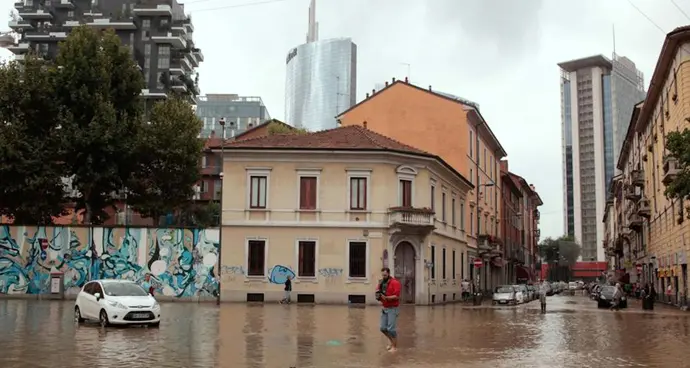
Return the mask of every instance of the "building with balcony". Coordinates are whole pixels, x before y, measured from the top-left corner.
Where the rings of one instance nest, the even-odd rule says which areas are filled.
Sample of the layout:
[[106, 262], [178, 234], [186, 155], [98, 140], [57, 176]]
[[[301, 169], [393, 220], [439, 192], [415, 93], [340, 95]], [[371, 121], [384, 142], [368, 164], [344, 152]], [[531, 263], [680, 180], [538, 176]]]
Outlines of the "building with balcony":
[[460, 300], [460, 280], [468, 277], [465, 214], [471, 182], [438, 156], [401, 143], [360, 126], [350, 126], [315, 133], [288, 135], [277, 135], [235, 140], [225, 146], [222, 212], [222, 247], [227, 250], [221, 256], [221, 299], [225, 301], [277, 301], [283, 298], [283, 283], [287, 276], [293, 276], [293, 296], [298, 302], [376, 304], [373, 293], [379, 280], [381, 267], [389, 267], [402, 284], [402, 302], [414, 304], [432, 304]]
[[52, 59], [57, 55], [59, 42], [66, 39], [70, 31], [76, 27], [85, 26], [100, 30], [111, 29], [119, 36], [123, 44], [129, 46], [131, 53], [141, 68], [146, 82], [146, 88], [142, 90], [142, 96], [149, 98], [165, 98], [168, 93], [177, 93], [186, 96], [192, 103], [196, 103], [195, 96], [199, 93], [196, 69], [204, 59], [203, 54], [195, 44], [193, 37], [194, 27], [190, 17], [184, 13], [184, 5], [175, 0], [148, 0], [144, 1], [130, 0], [23, 0], [15, 3], [15, 13], [9, 25], [12, 30], [19, 33], [20, 38], [16, 46], [7, 48], [15, 54], [17, 60], [21, 60], [29, 50], [33, 50], [42, 57]]
[[219, 122], [221, 118], [225, 120], [226, 124], [226, 138], [231, 138], [246, 131], [262, 124], [271, 119], [266, 107], [260, 97], [250, 96], [240, 96], [236, 94], [208, 94], [197, 98], [196, 114], [203, 122], [201, 133], [202, 138], [210, 137], [214, 131], [216, 136], [220, 137], [222, 133], [222, 128]]
[[633, 277], [639, 277], [642, 281], [654, 282], [658, 291], [665, 290], [671, 285], [671, 296], [661, 296], [670, 302], [685, 305], [687, 301], [688, 286], [687, 277], [687, 254], [690, 250], [690, 224], [687, 213], [687, 202], [682, 199], [665, 196], [665, 189], [675, 178], [681, 169], [676, 158], [669, 155], [665, 147], [667, 132], [680, 131], [690, 128], [688, 105], [690, 104], [690, 66], [687, 62], [690, 45], [690, 26], [675, 29], [667, 35], [651, 80], [649, 91], [644, 101], [636, 106], [632, 118], [631, 125], [622, 148], [618, 168], [624, 171], [619, 184], [619, 201], [613, 204], [621, 220], [615, 228], [622, 247], [622, 252], [617, 245], [612, 252], [619, 259], [617, 267]]
[[632, 61], [627, 58], [614, 54], [612, 59], [599, 55], [563, 62], [558, 64], [561, 69], [561, 114], [562, 122], [564, 223], [567, 235], [573, 236], [582, 247], [581, 260], [604, 260], [604, 252], [600, 245], [604, 236], [604, 228], [601, 222], [606, 204], [608, 186], [616, 173], [615, 166], [628, 127], [633, 106], [645, 97], [643, 76]]
[[[430, 152], [442, 158], [475, 185], [476, 189], [469, 194], [467, 204], [464, 208], [464, 225], [467, 230], [469, 250], [466, 259], [469, 275], [476, 284], [478, 275], [482, 290], [491, 290], [502, 282], [504, 273], [501, 262], [494, 262], [492, 254], [485, 244], [478, 245], [478, 237], [485, 234], [499, 240], [502, 236], [500, 228], [501, 208], [500, 202], [501, 182], [499, 174], [501, 161], [507, 154], [478, 109], [475, 103], [443, 93], [435, 92], [431, 86], [424, 88], [411, 84], [407, 79], [403, 81], [394, 79], [381, 90], [366, 95], [365, 99], [341, 114], [338, 118], [342, 126], [365, 125], [371, 130], [401, 142]], [[484, 265], [477, 273], [474, 269], [474, 258], [483, 258]]]

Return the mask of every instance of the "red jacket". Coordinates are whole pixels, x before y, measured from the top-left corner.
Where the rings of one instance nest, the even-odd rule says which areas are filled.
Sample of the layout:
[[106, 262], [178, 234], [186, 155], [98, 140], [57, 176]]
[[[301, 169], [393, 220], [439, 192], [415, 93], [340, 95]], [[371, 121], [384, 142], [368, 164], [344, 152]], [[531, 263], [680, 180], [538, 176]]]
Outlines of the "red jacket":
[[[385, 296], [397, 296], [398, 298], [394, 300], [381, 300], [382, 306], [386, 308], [398, 307], [400, 303], [401, 285], [399, 281], [395, 278], [391, 276], [387, 286]], [[377, 287], [377, 291], [380, 291], [380, 282]]]

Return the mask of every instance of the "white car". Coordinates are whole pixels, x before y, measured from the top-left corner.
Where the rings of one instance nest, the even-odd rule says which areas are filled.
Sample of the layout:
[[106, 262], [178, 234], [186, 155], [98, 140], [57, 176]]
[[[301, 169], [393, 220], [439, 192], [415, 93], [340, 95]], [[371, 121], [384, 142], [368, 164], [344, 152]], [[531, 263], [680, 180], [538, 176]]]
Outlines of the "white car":
[[515, 298], [518, 304], [520, 304], [525, 303], [527, 295], [527, 290], [525, 285], [512, 285], [512, 286], [515, 290]]
[[140, 325], [144, 324], [154, 327], [158, 327], [160, 323], [161, 312], [159, 304], [151, 294], [133, 281], [117, 280], [98, 280], [87, 283], [78, 294], [74, 309], [75, 320], [80, 323], [86, 320], [96, 320], [100, 322], [101, 326], [106, 327], [112, 324], [125, 325]]

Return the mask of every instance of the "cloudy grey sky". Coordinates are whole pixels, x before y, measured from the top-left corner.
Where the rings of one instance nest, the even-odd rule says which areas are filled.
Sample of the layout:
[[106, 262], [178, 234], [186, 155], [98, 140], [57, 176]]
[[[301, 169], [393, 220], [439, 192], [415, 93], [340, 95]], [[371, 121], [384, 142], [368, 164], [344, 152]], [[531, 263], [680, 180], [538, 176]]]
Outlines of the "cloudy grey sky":
[[[535, 185], [545, 203], [541, 210], [542, 237], [562, 235], [563, 230], [561, 160], [561, 130], [558, 62], [596, 54], [610, 55], [613, 50], [612, 28], [615, 24], [616, 53], [629, 57], [645, 74], [645, 84], [649, 83], [665, 34], [637, 11], [635, 5], [666, 32], [678, 26], [690, 23], [690, 19], [674, 6], [674, 1], [686, 14], [690, 14], [690, 0], [316, 0], [320, 38], [351, 37], [358, 46], [358, 100], [377, 83], [406, 76], [409, 64], [413, 83], [461, 96], [479, 103], [483, 114], [509, 154], [510, 169]], [[305, 41], [309, 0], [183, 0], [195, 23], [195, 42], [204, 51], [205, 61], [199, 70], [202, 93], [233, 93], [261, 96], [273, 117], [281, 119], [284, 113], [285, 56], [290, 49]], [[13, 0], [0, 0], [9, 12]], [[7, 25], [6, 11], [1, 22]]]

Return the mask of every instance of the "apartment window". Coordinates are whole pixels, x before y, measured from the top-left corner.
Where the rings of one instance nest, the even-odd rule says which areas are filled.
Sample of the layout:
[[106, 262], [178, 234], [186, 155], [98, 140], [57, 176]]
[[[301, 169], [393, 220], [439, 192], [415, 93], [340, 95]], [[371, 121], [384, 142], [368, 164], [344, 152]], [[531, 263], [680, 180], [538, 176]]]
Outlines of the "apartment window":
[[465, 214], [464, 209], [465, 209], [464, 205], [464, 201], [461, 201], [460, 206], [460, 226], [461, 230], [465, 231]]
[[472, 130], [469, 133], [469, 154], [472, 159], [473, 157], [474, 139]]
[[460, 274], [462, 279], [464, 279], [465, 275], [464, 274], [464, 264], [465, 266], [464, 257], [464, 252], [461, 252], [461, 272]]
[[44, 6], [49, 7], [52, 5], [52, 4], [51, 0], [45, 0], [44, 5]]
[[265, 240], [249, 240], [247, 246], [247, 276], [265, 276], [266, 256], [266, 250], [265, 248], [266, 244]]
[[456, 199], [454, 196], [451, 201], [451, 223], [454, 227], [456, 224]]
[[267, 196], [267, 176], [250, 176], [250, 208], [262, 209], [266, 208]]
[[474, 212], [472, 209], [470, 212], [470, 233], [473, 234], [474, 234]]
[[455, 280], [456, 280], [456, 252], [454, 249], [452, 252], [452, 279]]
[[442, 215], [442, 220], [445, 224], [446, 220], [446, 193], [444, 192], [442, 192], [442, 209], [441, 207]]
[[400, 180], [400, 205], [403, 207], [412, 207], [412, 180]]
[[447, 279], [446, 264], [446, 247], [442, 248], [442, 279], [445, 280]]
[[367, 177], [350, 177], [350, 210], [367, 210]]
[[207, 166], [207, 158], [206, 156], [202, 156], [201, 161], [201, 166], [202, 168], [206, 168]]
[[25, 4], [26, 7], [33, 7], [33, 0], [25, 0], [24, 4]]
[[473, 170], [471, 167], [469, 171], [469, 176], [470, 176], [469, 180], [473, 185], [475, 182], [475, 180]]
[[221, 192], [222, 188], [221, 189], [222, 184], [221, 180], [214, 180], [214, 200], [220, 200], [221, 196]]
[[483, 168], [485, 172], [486, 170], [487, 154], [486, 148], [484, 148], [483, 151], [483, 158], [484, 162], [483, 163]]
[[317, 177], [302, 176], [300, 179], [300, 209], [307, 210], [315, 210], [317, 207]]
[[70, 10], [69, 12], [68, 10], [68, 18], [74, 18], [75, 14], [74, 11]]
[[359, 241], [353, 241], [348, 244], [349, 249], [348, 262], [349, 266], [348, 269], [348, 273], [349, 277], [354, 278], [367, 278], [367, 266], [366, 262], [367, 256], [367, 243]]
[[149, 19], [143, 19], [142, 22], [142, 29], [150, 29], [151, 25], [151, 20]]
[[203, 193], [207, 193], [209, 188], [208, 187], [208, 182], [204, 180], [205, 181], [201, 181], [200, 186], [200, 191]]
[[161, 45], [159, 46], [158, 47], [158, 69], [161, 69], [166, 70], [170, 68], [170, 58], [171, 54], [169, 45]]
[[435, 212], [435, 187], [433, 184], [430, 189], [430, 192], [431, 210]]
[[435, 269], [436, 261], [435, 263], [436, 256], [435, 247], [433, 244], [431, 247], [431, 263], [432, 261], [431, 268], [431, 279], [434, 280], [436, 279], [436, 267]]
[[316, 241], [298, 241], [298, 277], [315, 277], [316, 271]]

